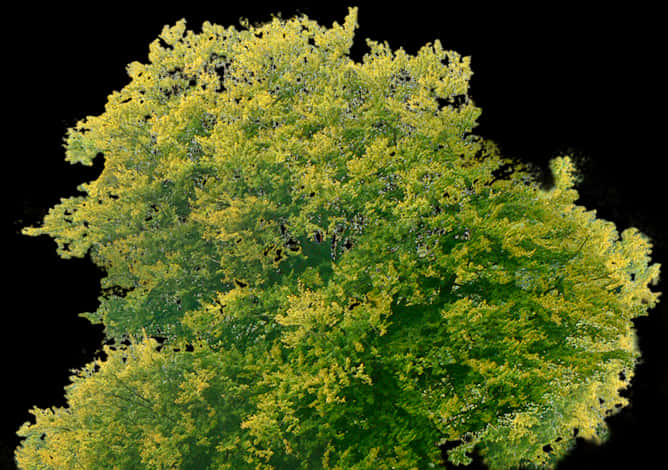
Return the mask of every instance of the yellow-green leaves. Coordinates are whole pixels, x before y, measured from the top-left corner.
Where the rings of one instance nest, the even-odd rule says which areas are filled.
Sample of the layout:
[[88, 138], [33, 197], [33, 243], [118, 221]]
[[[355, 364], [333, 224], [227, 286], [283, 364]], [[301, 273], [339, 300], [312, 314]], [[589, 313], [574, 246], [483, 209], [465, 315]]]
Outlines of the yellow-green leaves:
[[[56, 240], [61, 257], [87, 256], [106, 270], [99, 309], [84, 316], [102, 323], [109, 339], [130, 339], [130, 346], [105, 350], [108, 357], [82, 369], [66, 392], [68, 408], [34, 411], [37, 423], [24, 425], [18, 433], [26, 438], [16, 455], [22, 468], [199, 469], [420, 469], [442, 464], [438, 442], [460, 441], [447, 458], [465, 464], [476, 447], [492, 469], [528, 465], [551, 469], [572, 444], [574, 426], [587, 438], [605, 440], [605, 417], [627, 403], [618, 392], [628, 384], [639, 353], [630, 321], [656, 305], [659, 295], [649, 289], [658, 280], [659, 266], [650, 262], [651, 242], [635, 228], [622, 231], [576, 204], [575, 169], [568, 155], [551, 161], [555, 187], [544, 192], [521, 164], [513, 164], [507, 178], [496, 174], [508, 161], [493, 143], [471, 134], [480, 111], [469, 97], [470, 59], [444, 49], [437, 39], [413, 56], [372, 40], [361, 64], [348, 58], [357, 24], [357, 8], [351, 8], [343, 24], [325, 28], [303, 16], [238, 30], [205, 23], [200, 34], [187, 30], [184, 19], [169, 27], [149, 46], [148, 61], [128, 64], [129, 84], [110, 95], [103, 114], [82, 119], [67, 135], [65, 160], [88, 165], [101, 153], [106, 165], [98, 179], [80, 186], [82, 195], [63, 200], [49, 212], [41, 227], [25, 228], [25, 235], [49, 234]], [[167, 338], [161, 348], [149, 335]]]
[[[65, 388], [69, 407], [50, 410], [34, 410], [36, 424], [26, 423], [18, 433], [26, 439], [16, 453], [20, 468], [142, 468], [151, 469], [174, 468], [208, 468], [217, 457], [212, 447], [230, 439], [229, 432], [238, 428], [246, 399], [238, 394], [246, 389], [235, 372], [242, 364], [229, 362], [210, 351], [199, 349], [189, 352], [165, 348], [158, 352], [155, 340], [144, 340], [119, 349], [104, 348], [108, 358], [89, 364], [72, 379], [72, 384]], [[232, 351], [228, 360], [236, 357]]]

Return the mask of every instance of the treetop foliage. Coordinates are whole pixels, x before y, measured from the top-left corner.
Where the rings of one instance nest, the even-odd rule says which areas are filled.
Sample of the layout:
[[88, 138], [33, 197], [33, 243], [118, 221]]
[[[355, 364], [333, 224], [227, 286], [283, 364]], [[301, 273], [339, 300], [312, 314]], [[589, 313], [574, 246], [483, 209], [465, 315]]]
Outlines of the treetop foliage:
[[105, 327], [106, 336], [119, 344], [105, 347], [106, 355], [76, 373], [66, 391], [69, 407], [33, 411], [37, 421], [18, 430], [25, 439], [15, 456], [25, 469], [86, 468], [420, 469], [443, 464], [440, 445], [456, 441], [447, 458], [453, 463], [467, 463], [475, 446], [493, 470], [526, 464], [549, 469], [574, 445], [574, 427], [582, 438], [605, 440], [605, 418], [628, 403], [618, 392], [629, 385], [639, 354], [631, 321], [656, 305], [659, 295], [648, 287], [658, 281], [659, 265], [650, 263], [651, 242], [634, 227], [619, 233], [615, 226], [576, 204], [575, 169], [568, 155], [550, 162], [556, 184], [544, 191], [526, 168], [500, 155], [494, 144], [472, 133], [481, 112], [469, 97], [470, 59], [444, 49], [437, 39], [413, 55], [367, 39], [369, 51], [359, 64], [348, 57], [357, 24], [357, 8], [351, 8], [343, 23], [324, 28], [305, 16], [237, 29], [204, 23], [199, 34], [186, 29], [185, 19], [165, 29], [149, 47], [148, 63], [132, 62], [127, 68], [131, 83], [110, 95], [103, 115], [85, 117], [66, 133], [66, 161], [90, 165], [101, 153], [106, 163], [100, 176], [50, 210], [41, 227], [24, 228], [25, 235], [50, 235], [63, 258], [88, 256], [106, 271], [98, 310], [81, 315]]

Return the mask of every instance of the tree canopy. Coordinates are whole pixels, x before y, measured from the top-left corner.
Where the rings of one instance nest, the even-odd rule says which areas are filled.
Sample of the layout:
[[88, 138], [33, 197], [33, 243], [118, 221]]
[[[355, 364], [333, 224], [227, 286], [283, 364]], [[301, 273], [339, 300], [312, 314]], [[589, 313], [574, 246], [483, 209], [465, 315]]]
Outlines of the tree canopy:
[[629, 385], [639, 353], [631, 320], [653, 309], [660, 295], [648, 288], [659, 280], [659, 264], [650, 264], [651, 241], [634, 227], [623, 231], [577, 204], [576, 169], [568, 155], [551, 160], [554, 187], [544, 190], [526, 167], [501, 155], [494, 143], [472, 133], [481, 111], [469, 97], [470, 59], [444, 49], [438, 39], [411, 55], [372, 40], [361, 64], [348, 57], [357, 24], [357, 8], [351, 8], [343, 24], [325, 28], [304, 16], [236, 29], [204, 22], [200, 34], [187, 30], [184, 19], [165, 29], [150, 46], [147, 63], [132, 62], [127, 68], [131, 83], [110, 95], [103, 114], [86, 117], [66, 132], [66, 161], [88, 165], [103, 154], [105, 166], [99, 177], [50, 210], [41, 227], [24, 228], [25, 235], [50, 235], [63, 258], [88, 256], [105, 271], [98, 310], [81, 315], [102, 325], [115, 346], [104, 346], [105, 357], [77, 371], [66, 390], [67, 408], [32, 409], [36, 422], [23, 424], [16, 462], [24, 469], [105, 469], [420, 469], [444, 465], [441, 448], [447, 441], [458, 444], [446, 452], [450, 463], [467, 463], [475, 447], [493, 470], [523, 465], [550, 469], [574, 445], [574, 427], [585, 439], [606, 440], [606, 418], [629, 402], [618, 393]]

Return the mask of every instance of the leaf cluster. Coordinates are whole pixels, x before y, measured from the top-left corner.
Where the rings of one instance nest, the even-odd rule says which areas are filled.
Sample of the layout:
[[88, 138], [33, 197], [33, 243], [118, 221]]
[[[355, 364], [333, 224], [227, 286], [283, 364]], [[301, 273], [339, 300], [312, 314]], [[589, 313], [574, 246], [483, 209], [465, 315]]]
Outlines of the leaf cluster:
[[[523, 167], [501, 156], [494, 144], [473, 134], [480, 111], [468, 96], [469, 58], [443, 49], [438, 39], [413, 55], [367, 39], [370, 50], [359, 64], [349, 58], [358, 10], [351, 8], [343, 24], [327, 29], [304, 16], [236, 30], [204, 22], [201, 33], [186, 31], [184, 19], [168, 28], [150, 45], [149, 62], [129, 64], [130, 84], [110, 96], [103, 115], [87, 117], [67, 132], [66, 160], [88, 166], [101, 153], [106, 162], [99, 178], [80, 187], [81, 195], [64, 199], [48, 213], [42, 226], [24, 229], [25, 235], [50, 235], [63, 258], [88, 256], [106, 271], [98, 310], [82, 315], [104, 325], [106, 336], [120, 344], [72, 377], [66, 408], [33, 411], [37, 421], [18, 430], [25, 440], [15, 454], [22, 469], [76, 468], [125, 469], [199, 468], [414, 469], [443, 464], [440, 446], [449, 441], [459, 442], [447, 455], [451, 463], [467, 463], [475, 446], [492, 469], [531, 465], [550, 469], [574, 444], [573, 428], [586, 438], [605, 440], [605, 418], [628, 403], [618, 392], [629, 384], [639, 353], [630, 319], [646, 314], [660, 296], [648, 288], [658, 280], [659, 265], [650, 263], [651, 242], [635, 228], [622, 231], [576, 204], [575, 169], [568, 155], [551, 161], [556, 186], [545, 192]], [[165, 337], [161, 346], [151, 337]]]

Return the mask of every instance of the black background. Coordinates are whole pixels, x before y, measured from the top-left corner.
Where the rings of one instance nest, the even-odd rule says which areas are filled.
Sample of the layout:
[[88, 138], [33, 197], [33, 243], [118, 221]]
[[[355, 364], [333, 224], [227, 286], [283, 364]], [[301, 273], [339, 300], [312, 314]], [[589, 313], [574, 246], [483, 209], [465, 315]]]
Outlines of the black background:
[[[191, 1], [167, 8], [167, 2], [121, 5], [115, 2], [44, 9], [26, 1], [12, 12], [4, 12], [3, 39], [3, 181], [9, 201], [4, 288], [5, 302], [0, 325], [3, 370], [1, 384], [3, 393], [0, 444], [0, 468], [14, 468], [12, 453], [19, 441], [14, 432], [29, 418], [30, 407], [64, 406], [63, 389], [72, 370], [92, 360], [103, 339], [101, 331], [76, 314], [96, 310], [101, 272], [87, 259], [61, 260], [55, 253], [55, 243], [48, 237], [31, 238], [20, 235], [21, 227], [37, 224], [60, 198], [77, 194], [76, 185], [96, 178], [103, 166], [99, 159], [92, 168], [66, 164], [62, 142], [66, 129], [86, 116], [103, 113], [107, 95], [129, 83], [124, 66], [133, 61], [147, 62], [148, 46], [166, 26], [186, 17], [187, 27], [199, 33], [203, 21], [238, 27], [241, 15], [253, 22], [271, 20], [271, 13], [281, 12], [284, 19], [303, 12], [327, 27], [344, 21], [348, 6], [359, 6], [359, 26], [351, 55], [358, 62], [366, 51], [365, 37], [384, 42], [413, 54], [423, 45], [439, 38], [444, 48], [472, 57], [471, 97], [483, 111], [476, 133], [496, 141], [506, 155], [533, 162], [545, 169], [550, 158], [567, 153], [575, 156], [583, 172], [579, 203], [616, 224], [620, 231], [634, 225], [654, 240], [653, 260], [666, 266], [665, 177], [661, 165], [664, 159], [665, 97], [661, 86], [666, 74], [659, 71], [665, 56], [659, 45], [661, 33], [658, 10], [609, 4], [600, 9], [539, 2], [533, 7], [491, 7], [471, 2], [456, 6], [446, 2], [422, 3], [322, 2], [265, 5], [249, 1], [236, 3], [208, 2], [202, 7]], [[666, 438], [668, 392], [668, 314], [665, 300], [647, 316], [635, 320], [643, 357], [629, 392], [632, 405], [608, 420], [612, 438], [601, 447], [582, 441], [558, 469], [590, 468], [667, 468], [660, 446]], [[663, 282], [653, 290], [664, 291]], [[470, 468], [485, 468], [476, 462]]]

